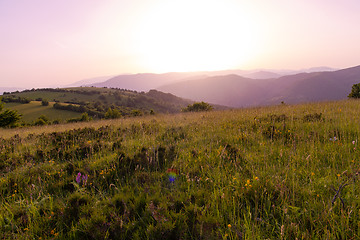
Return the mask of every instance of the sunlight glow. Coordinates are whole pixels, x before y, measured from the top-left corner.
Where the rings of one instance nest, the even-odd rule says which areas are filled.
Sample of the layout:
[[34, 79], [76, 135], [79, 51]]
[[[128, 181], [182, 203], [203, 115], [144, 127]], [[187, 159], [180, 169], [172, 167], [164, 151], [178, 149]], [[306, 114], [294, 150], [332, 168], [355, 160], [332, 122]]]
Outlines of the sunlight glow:
[[195, 1], [191, 0], [183, 0], [181, 1], [167, 1], [150, 8], [148, 12], [135, 30], [135, 46], [142, 64], [150, 70], [157, 72], [180, 71], [217, 70], [235, 68], [243, 65], [252, 58], [256, 57], [260, 37], [257, 24], [246, 12], [245, 6], [242, 8], [237, 5], [238, 3], [227, 0], [222, 1], [202, 0]]

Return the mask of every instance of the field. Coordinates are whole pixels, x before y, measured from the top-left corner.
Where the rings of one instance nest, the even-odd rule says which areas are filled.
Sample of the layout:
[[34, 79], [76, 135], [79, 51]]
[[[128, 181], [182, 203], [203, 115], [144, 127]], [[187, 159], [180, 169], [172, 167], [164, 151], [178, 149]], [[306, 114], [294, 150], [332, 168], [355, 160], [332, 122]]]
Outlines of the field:
[[[4, 106], [12, 110], [16, 110], [23, 115], [22, 122], [26, 125], [36, 125], [35, 121], [42, 115], [49, 119], [51, 124], [56, 119], [55, 123], [79, 120], [82, 113], [87, 113], [91, 118], [96, 119], [114, 118], [134, 116], [163, 113], [178, 113], [184, 108], [193, 103], [192, 101], [180, 98], [170, 94], [160, 92], [155, 90], [151, 90], [147, 93], [121, 89], [86, 87], [79, 87], [75, 88], [49, 89], [33, 89], [20, 92], [7, 93], [0, 97], [1, 100], [6, 103]], [[49, 106], [41, 106], [42, 100], [50, 102]], [[226, 109], [222, 106], [213, 106], [217, 109]]]
[[360, 102], [355, 100], [333, 102], [290, 106], [285, 105], [269, 107], [195, 113], [183, 113], [51, 126], [0, 130], [0, 191], [1, 195], [0, 212], [0, 231], [2, 239], [360, 239], [360, 187], [359, 182], [360, 164], [359, 160]]
[[30, 123], [35, 121], [42, 115], [46, 116], [48, 119], [52, 121], [57, 120], [64, 121], [73, 118], [79, 118], [81, 115], [81, 113], [63, 110], [58, 110], [54, 108], [53, 107], [54, 102], [50, 102], [48, 106], [42, 106], [41, 101], [31, 101], [31, 102], [27, 104], [15, 103], [7, 103], [5, 104], [5, 108], [10, 108], [8, 109], [16, 110], [20, 115], [21, 113], [22, 117], [21, 121], [25, 122], [26, 123]]

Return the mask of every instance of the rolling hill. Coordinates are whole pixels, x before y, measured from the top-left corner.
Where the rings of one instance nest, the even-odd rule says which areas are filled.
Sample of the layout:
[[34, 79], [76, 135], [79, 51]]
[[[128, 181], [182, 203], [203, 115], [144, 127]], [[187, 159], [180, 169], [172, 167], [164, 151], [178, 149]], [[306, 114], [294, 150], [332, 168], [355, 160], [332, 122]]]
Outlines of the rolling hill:
[[232, 75], [208, 77], [202, 79], [185, 81], [165, 86], [159, 88], [160, 91], [169, 92], [175, 95], [190, 99], [197, 101], [204, 101], [232, 107], [237, 107], [241, 106], [233, 103], [244, 103], [244, 106], [256, 105], [263, 100], [263, 93], [265, 90], [258, 80], [251, 79], [232, 74]]
[[333, 100], [346, 99], [351, 90], [352, 85], [360, 82], [360, 66], [335, 71], [303, 73], [295, 74], [272, 79], [254, 79], [246, 78], [236, 75], [229, 75], [210, 77], [195, 80], [179, 82], [162, 86], [157, 89], [161, 91], [171, 93], [177, 96], [199, 101], [199, 100], [233, 107], [244, 107], [249, 106], [278, 104], [283, 101], [286, 103], [294, 103]]
[[188, 78], [188, 77], [192, 77], [197, 75], [197, 73], [167, 73], [163, 74], [145, 73], [137, 74], [121, 75], [108, 79], [107, 81], [89, 84], [87, 86], [100, 87], [117, 88], [133, 90], [138, 91], [148, 91], [156, 88], [168, 83], [171, 83]]
[[69, 119], [79, 118], [82, 114], [77, 112], [72, 111], [68, 111], [60, 110], [53, 108], [54, 102], [48, 104], [50, 105], [46, 106], [42, 106], [41, 102], [39, 101], [31, 101], [31, 102], [27, 104], [15, 103], [8, 103], [4, 106], [9, 109], [16, 110], [19, 114], [23, 115], [21, 120], [25, 123], [30, 123], [35, 121], [42, 115], [46, 116], [49, 120], [50, 121], [59, 121], [59, 122], [68, 120]]
[[[45, 89], [37, 89], [27, 90], [20, 92], [8, 93], [2, 96], [2, 101], [6, 103], [5, 107], [11, 109], [16, 110], [23, 115], [23, 119], [26, 123], [30, 123], [41, 115], [46, 115], [51, 120], [59, 119], [60, 120], [68, 120], [75, 117], [79, 117], [83, 112], [94, 118], [116, 118], [110, 114], [115, 110], [117, 116], [134, 116], [157, 113], [176, 113], [193, 102], [193, 101], [180, 98], [168, 93], [163, 93], [156, 90], [152, 90], [146, 93], [126, 90], [88, 87], [81, 88]], [[49, 106], [42, 106], [42, 100], [49, 101]]]
[[173, 72], [160, 74], [150, 73], [128, 74], [123, 74], [112, 77], [101, 77], [82, 80], [74, 83], [67, 87], [74, 86], [80, 87], [85, 86], [102, 87], [126, 89], [138, 91], [148, 91], [166, 85], [178, 82], [199, 79], [209, 77], [231, 75], [233, 74], [247, 78], [256, 79], [269, 79], [278, 78], [287, 75], [292, 75], [300, 73], [308, 73], [324, 71], [334, 71], [335, 69], [327, 67], [317, 67], [298, 70], [286, 70], [266, 69], [244, 70], [237, 69], [233, 70], [206, 71], [190, 72]]

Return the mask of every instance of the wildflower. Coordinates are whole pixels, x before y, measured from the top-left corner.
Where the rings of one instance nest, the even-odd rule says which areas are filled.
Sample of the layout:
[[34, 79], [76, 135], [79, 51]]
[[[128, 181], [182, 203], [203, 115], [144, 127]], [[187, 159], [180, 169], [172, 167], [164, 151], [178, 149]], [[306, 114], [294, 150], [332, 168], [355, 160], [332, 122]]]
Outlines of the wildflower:
[[176, 169], [170, 168], [167, 170], [167, 172], [169, 175], [169, 180], [172, 184], [174, 182], [177, 176], [178, 172]]
[[313, 172], [311, 172], [311, 175], [314, 176], [316, 174]]
[[330, 141], [334, 141], [334, 142], [338, 140], [338, 139], [335, 135], [334, 137], [329, 139]]
[[226, 225], [229, 227], [227, 228], [231, 228], [232, 227], [231, 224]]
[[77, 174], [76, 181], [79, 185], [81, 181], [81, 174], [80, 172]]
[[83, 185], [86, 185], [88, 178], [88, 176], [87, 175], [83, 175], [82, 177]]
[[354, 146], [356, 142], [354, 141], [352, 141], [352, 143]]
[[254, 178], [255, 180], [259, 180], [259, 178], [257, 177]]

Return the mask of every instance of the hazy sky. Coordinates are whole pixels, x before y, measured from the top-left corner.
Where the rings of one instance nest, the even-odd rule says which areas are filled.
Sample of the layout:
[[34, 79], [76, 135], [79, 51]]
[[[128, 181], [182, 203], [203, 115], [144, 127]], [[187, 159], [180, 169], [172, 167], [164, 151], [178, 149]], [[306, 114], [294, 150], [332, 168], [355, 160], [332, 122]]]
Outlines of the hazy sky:
[[159, 0], [0, 0], [0, 87], [43, 87], [51, 85], [68, 84], [86, 78], [126, 73], [240, 69], [267, 68], [296, 69], [320, 66], [343, 68], [360, 65], [360, 0]]

